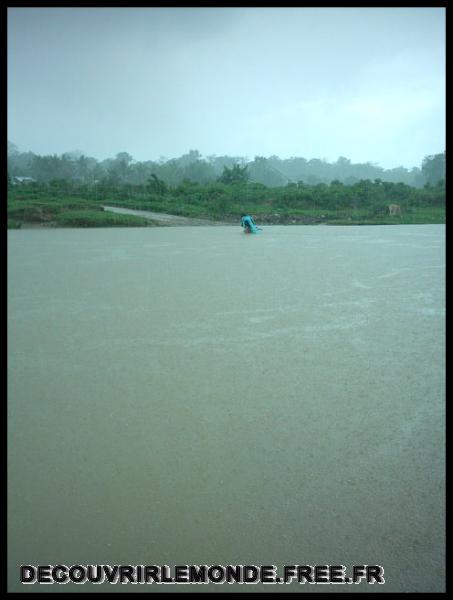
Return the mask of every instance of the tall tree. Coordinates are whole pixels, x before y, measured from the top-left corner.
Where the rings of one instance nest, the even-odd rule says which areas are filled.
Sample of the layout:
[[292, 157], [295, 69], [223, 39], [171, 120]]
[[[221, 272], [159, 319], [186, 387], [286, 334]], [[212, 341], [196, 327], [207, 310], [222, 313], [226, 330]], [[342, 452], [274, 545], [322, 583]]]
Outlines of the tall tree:
[[160, 179], [153, 173], [148, 180], [148, 187], [151, 192], [160, 195], [164, 195], [168, 189], [166, 183]]
[[223, 173], [218, 179], [218, 181], [227, 185], [232, 184], [243, 184], [247, 182], [249, 178], [248, 168], [246, 164], [243, 168], [239, 164], [235, 164], [231, 169], [226, 166], [225, 165]]
[[446, 169], [446, 155], [445, 151], [438, 154], [425, 157], [422, 163], [422, 173], [425, 179], [426, 183], [434, 185], [441, 181], [445, 181]]

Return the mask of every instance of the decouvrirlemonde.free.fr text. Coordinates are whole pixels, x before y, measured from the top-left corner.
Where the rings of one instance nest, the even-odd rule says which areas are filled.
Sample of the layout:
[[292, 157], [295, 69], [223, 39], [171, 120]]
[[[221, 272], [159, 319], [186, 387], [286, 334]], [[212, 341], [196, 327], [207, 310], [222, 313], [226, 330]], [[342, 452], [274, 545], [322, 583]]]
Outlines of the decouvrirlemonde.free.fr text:
[[60, 564], [56, 565], [21, 565], [20, 570], [20, 581], [24, 584], [65, 584], [70, 582], [78, 584], [91, 583], [100, 584], [106, 582], [112, 584], [204, 584], [210, 583], [221, 584], [254, 584], [258, 583], [271, 584], [288, 584], [292, 583], [307, 584], [357, 584], [361, 583], [376, 584], [385, 584], [383, 567], [379, 565], [354, 565], [348, 572], [344, 565], [286, 565], [280, 568], [274, 565], [176, 565], [172, 567], [165, 565], [76, 565], [68, 566]]

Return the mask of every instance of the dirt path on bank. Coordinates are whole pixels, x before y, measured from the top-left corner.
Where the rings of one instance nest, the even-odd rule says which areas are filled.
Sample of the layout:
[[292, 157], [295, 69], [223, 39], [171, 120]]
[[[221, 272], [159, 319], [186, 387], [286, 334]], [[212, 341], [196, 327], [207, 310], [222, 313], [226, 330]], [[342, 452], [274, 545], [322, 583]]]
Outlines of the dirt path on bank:
[[206, 219], [191, 218], [169, 214], [142, 210], [138, 210], [119, 207], [107, 206], [103, 206], [104, 210], [120, 214], [129, 214], [144, 217], [156, 222], [163, 226], [208, 226], [231, 225], [231, 223], [217, 221], [213, 221]]

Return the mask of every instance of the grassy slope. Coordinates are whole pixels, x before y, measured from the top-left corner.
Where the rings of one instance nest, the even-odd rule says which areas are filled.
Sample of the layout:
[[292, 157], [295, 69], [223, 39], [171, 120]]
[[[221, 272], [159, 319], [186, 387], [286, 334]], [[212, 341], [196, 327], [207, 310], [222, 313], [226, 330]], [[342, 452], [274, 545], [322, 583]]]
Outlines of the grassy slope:
[[100, 205], [84, 199], [67, 197], [59, 198], [49, 198], [41, 197], [37, 198], [12, 199], [8, 203], [8, 228], [19, 228], [24, 223], [35, 223], [58, 227], [117, 227], [140, 226], [150, 226], [157, 225], [154, 221], [133, 215], [122, 215], [104, 211]]

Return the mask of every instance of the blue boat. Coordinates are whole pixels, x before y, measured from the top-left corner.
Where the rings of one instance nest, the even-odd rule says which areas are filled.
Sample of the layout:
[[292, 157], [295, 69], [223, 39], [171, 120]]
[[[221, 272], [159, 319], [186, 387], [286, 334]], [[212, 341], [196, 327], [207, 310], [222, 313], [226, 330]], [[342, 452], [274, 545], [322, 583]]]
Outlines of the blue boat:
[[262, 232], [261, 228], [257, 227], [257, 226], [253, 219], [250, 215], [242, 215], [241, 220], [241, 225], [244, 229], [244, 233], [251, 233], [256, 234]]

